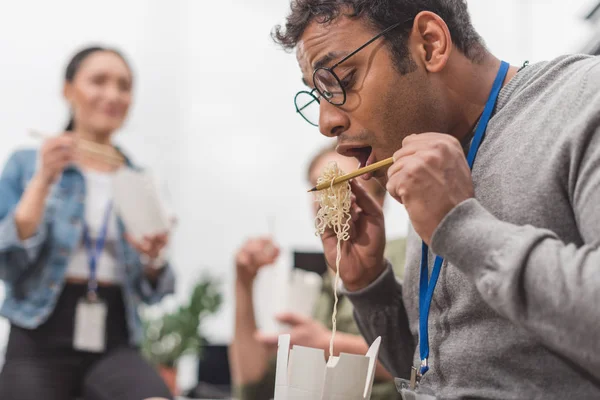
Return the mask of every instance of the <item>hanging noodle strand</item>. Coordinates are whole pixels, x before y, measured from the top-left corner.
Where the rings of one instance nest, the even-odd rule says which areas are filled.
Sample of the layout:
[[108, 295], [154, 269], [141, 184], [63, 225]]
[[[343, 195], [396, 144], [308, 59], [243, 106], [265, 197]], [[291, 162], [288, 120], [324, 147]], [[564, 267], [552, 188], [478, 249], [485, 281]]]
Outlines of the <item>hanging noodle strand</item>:
[[341, 242], [349, 240], [351, 196], [351, 190], [349, 182], [345, 182], [334, 186], [333, 179], [344, 174], [335, 162], [331, 162], [324, 169], [316, 184], [331, 181], [332, 184], [330, 188], [317, 192], [316, 199], [320, 207], [315, 220], [316, 233], [319, 235], [323, 234], [327, 228], [332, 228], [337, 237], [336, 258], [336, 274], [333, 286], [334, 294], [334, 304], [332, 316], [332, 333], [330, 341], [329, 352], [331, 358], [334, 355], [333, 350], [337, 321], [336, 322], [338, 298], [337, 291], [339, 285], [340, 273], [341, 249]]

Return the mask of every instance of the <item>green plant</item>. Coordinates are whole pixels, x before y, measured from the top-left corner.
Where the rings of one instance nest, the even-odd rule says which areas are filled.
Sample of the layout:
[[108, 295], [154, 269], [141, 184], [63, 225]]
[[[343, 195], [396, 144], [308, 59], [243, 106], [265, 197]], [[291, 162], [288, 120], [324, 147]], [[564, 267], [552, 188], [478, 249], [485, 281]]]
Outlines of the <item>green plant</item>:
[[203, 341], [200, 331], [200, 323], [203, 318], [216, 312], [222, 303], [222, 296], [218, 289], [218, 285], [212, 278], [204, 278], [195, 285], [189, 303], [179, 307], [173, 312], [166, 314], [159, 318], [144, 320], [144, 339], [142, 345], [142, 352], [147, 359], [154, 364], [173, 368], [178, 359], [185, 354], [193, 354], [200, 355]]

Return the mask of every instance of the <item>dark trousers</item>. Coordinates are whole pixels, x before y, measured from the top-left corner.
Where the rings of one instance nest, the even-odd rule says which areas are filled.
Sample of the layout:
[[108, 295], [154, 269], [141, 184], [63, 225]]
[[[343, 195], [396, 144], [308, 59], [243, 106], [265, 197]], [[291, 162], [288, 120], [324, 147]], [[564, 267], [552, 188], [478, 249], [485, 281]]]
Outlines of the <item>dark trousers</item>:
[[154, 368], [147, 363], [141, 356], [138, 349], [129, 345], [123, 298], [119, 287], [100, 287], [99, 296], [108, 304], [107, 324], [106, 328], [107, 348], [106, 352], [100, 354], [77, 351], [72, 348], [75, 310], [77, 302], [85, 295], [86, 289], [84, 285], [70, 285], [65, 286], [52, 316], [37, 329], [30, 330], [11, 325], [4, 366], [0, 375], [0, 399], [23, 400], [70, 400], [82, 397], [86, 400], [141, 400], [152, 397], [161, 397], [172, 399], [170, 392]]

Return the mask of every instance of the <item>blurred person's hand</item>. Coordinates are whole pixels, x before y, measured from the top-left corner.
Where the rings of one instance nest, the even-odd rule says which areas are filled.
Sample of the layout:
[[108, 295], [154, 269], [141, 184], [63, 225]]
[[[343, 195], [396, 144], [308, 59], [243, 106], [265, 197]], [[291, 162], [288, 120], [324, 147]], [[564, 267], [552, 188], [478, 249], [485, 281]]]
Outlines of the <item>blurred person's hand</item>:
[[[288, 325], [291, 329], [287, 332], [281, 332], [290, 334], [291, 346], [296, 345], [325, 350], [328, 353], [331, 331], [321, 323], [311, 318], [292, 313], [281, 313], [275, 318], [281, 323]], [[260, 342], [269, 347], [277, 347], [279, 334], [274, 335], [257, 332], [254, 337]]]
[[265, 238], [256, 238], [249, 240], [240, 248], [235, 257], [236, 273], [237, 282], [247, 286], [252, 284], [260, 268], [274, 263], [279, 255], [279, 249], [271, 239]]
[[49, 138], [44, 141], [39, 152], [40, 156], [40, 164], [35, 176], [40, 182], [49, 185], [53, 184], [68, 165], [74, 161], [75, 149], [75, 142], [73, 136], [67, 133], [58, 136]]
[[126, 239], [131, 246], [140, 254], [144, 267], [144, 271], [148, 279], [152, 282], [156, 282], [162, 273], [166, 264], [166, 260], [164, 260], [160, 257], [163, 250], [168, 243], [169, 235], [168, 233], [159, 233], [161, 234], [148, 235], [144, 235], [140, 241], [136, 240], [130, 234], [125, 234]]
[[[385, 268], [384, 252], [385, 246], [385, 230], [383, 209], [358, 181], [354, 180], [351, 184], [352, 192], [352, 203], [350, 211], [351, 216], [350, 225], [350, 239], [341, 243], [341, 254], [340, 276], [346, 288], [352, 292], [366, 287], [380, 275]], [[337, 237], [333, 229], [327, 229], [321, 237], [328, 266], [335, 271], [337, 250]]]
[[168, 243], [169, 234], [165, 232], [166, 233], [162, 233], [150, 235], [144, 235], [141, 240], [137, 240], [130, 235], [126, 233], [126, 238], [128, 242], [136, 251], [152, 260], [158, 258], [162, 251]]

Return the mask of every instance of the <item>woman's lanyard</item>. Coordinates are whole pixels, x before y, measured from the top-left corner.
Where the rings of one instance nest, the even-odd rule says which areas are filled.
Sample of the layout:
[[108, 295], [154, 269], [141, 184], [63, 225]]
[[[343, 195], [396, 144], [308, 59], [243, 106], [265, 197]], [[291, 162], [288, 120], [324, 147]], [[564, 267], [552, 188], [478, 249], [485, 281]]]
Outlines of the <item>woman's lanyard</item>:
[[90, 237], [88, 225], [84, 223], [83, 236], [88, 256], [88, 261], [90, 272], [88, 282], [88, 300], [93, 301], [97, 301], [97, 288], [98, 286], [96, 276], [96, 272], [98, 259], [104, 249], [112, 207], [112, 202], [109, 202], [105, 212], [103, 223], [98, 237], [95, 241], [95, 246], [92, 246], [92, 241]]
[[[422, 246], [422, 254], [420, 266], [419, 309], [419, 337], [421, 366], [420, 367], [419, 376], [423, 375], [429, 370], [428, 363], [429, 349], [428, 326], [428, 318], [433, 295], [443, 262], [443, 257], [436, 256], [430, 281], [428, 275], [428, 246], [423, 241]], [[491, 118], [498, 97], [509, 68], [509, 63], [502, 61], [499, 72], [496, 77], [490, 94], [479, 122], [474, 136], [471, 143], [467, 157], [469, 168], [472, 170], [475, 158], [486, 131], [488, 123]]]

